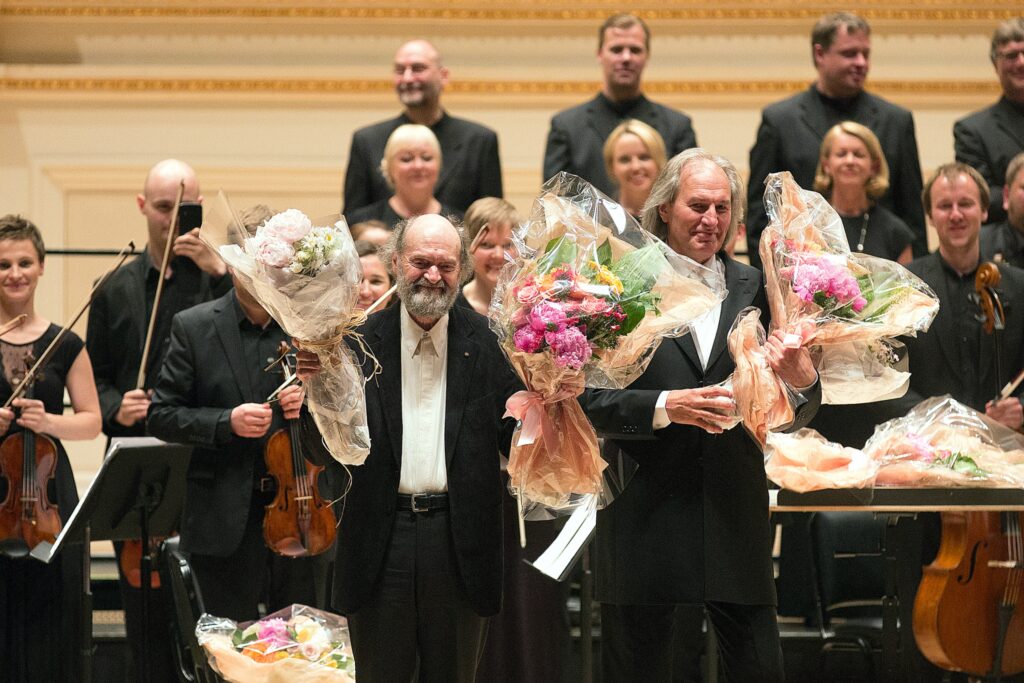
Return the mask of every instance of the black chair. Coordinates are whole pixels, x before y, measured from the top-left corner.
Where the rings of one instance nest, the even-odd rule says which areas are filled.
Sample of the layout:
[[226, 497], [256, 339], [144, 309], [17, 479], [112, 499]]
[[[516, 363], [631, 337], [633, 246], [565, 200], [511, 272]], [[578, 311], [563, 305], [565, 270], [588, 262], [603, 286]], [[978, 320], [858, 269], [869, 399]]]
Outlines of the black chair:
[[209, 665], [204, 650], [199, 644], [195, 634], [196, 623], [205, 610], [201, 592], [187, 559], [179, 549], [179, 538], [175, 536], [164, 541], [161, 547], [161, 561], [160, 565], [161, 583], [170, 587], [170, 595], [173, 602], [171, 613], [173, 622], [170, 628], [175, 647], [179, 679], [186, 683], [219, 683], [224, 680], [215, 673]]
[[810, 522], [811, 562], [815, 603], [815, 620], [823, 641], [818, 657], [819, 679], [825, 681], [842, 679], [859, 681], [876, 680], [875, 667], [876, 656], [880, 658], [882, 637], [882, 613], [885, 588], [882, 553], [886, 520], [864, 512], [820, 512], [814, 514]]

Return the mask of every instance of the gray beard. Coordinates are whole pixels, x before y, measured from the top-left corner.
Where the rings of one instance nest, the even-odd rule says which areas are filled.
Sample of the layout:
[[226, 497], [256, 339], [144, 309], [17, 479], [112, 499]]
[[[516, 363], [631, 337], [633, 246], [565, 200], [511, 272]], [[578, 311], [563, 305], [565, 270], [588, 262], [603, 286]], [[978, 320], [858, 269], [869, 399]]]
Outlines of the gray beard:
[[458, 295], [458, 289], [446, 285], [444, 289], [423, 287], [407, 280], [403, 277], [399, 277], [397, 290], [400, 298], [410, 315], [414, 317], [435, 320], [439, 319], [451, 309]]

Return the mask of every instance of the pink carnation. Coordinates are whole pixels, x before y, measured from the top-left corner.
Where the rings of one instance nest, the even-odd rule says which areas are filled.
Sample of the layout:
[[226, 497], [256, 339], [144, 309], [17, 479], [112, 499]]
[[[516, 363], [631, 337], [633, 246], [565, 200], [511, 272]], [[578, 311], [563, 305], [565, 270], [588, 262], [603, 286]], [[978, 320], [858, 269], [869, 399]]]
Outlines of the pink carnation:
[[533, 330], [539, 333], [557, 331], [565, 328], [566, 322], [566, 316], [562, 307], [554, 303], [543, 301], [533, 307], [528, 314], [528, 321]]
[[554, 353], [556, 365], [563, 368], [570, 367], [579, 371], [592, 355], [592, 350], [584, 334], [579, 328], [570, 326], [560, 330], [546, 332], [544, 336]]
[[527, 326], [519, 329], [514, 333], [513, 338], [516, 350], [524, 352], [533, 353], [539, 351], [543, 344], [544, 339], [542, 334], [534, 331], [533, 329]]
[[850, 304], [855, 312], [860, 312], [868, 303], [863, 296], [858, 281], [846, 268], [823, 258], [807, 258], [795, 266], [783, 269], [781, 274], [792, 279], [793, 291], [804, 301], [813, 303], [815, 294], [820, 293], [827, 297], [835, 299], [842, 306]]
[[586, 315], [594, 315], [601, 314], [609, 310], [611, 306], [608, 302], [603, 299], [591, 296], [585, 296], [579, 303], [579, 307], [582, 313]]
[[306, 236], [312, 229], [312, 224], [309, 218], [299, 210], [289, 209], [270, 218], [260, 230], [260, 234], [270, 238], [285, 242], [290, 245]]
[[268, 648], [277, 648], [284, 647], [290, 644], [291, 640], [289, 637], [286, 623], [283, 619], [277, 618], [272, 618], [261, 622], [257, 634], [259, 641], [268, 641]]
[[290, 244], [273, 238], [264, 238], [258, 244], [256, 251], [256, 259], [266, 265], [279, 268], [287, 267], [291, 262], [294, 255], [294, 251]]

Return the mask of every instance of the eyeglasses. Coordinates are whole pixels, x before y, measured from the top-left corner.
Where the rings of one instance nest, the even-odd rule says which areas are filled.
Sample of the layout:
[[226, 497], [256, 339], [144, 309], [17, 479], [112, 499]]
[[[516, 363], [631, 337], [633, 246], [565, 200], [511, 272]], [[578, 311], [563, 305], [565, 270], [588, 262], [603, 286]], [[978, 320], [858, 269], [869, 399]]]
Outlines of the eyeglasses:
[[1020, 59], [1024, 54], [1024, 49], [1015, 50], [1003, 52], [997, 52], [997, 57], [1002, 60], [1008, 62], [1014, 62]]

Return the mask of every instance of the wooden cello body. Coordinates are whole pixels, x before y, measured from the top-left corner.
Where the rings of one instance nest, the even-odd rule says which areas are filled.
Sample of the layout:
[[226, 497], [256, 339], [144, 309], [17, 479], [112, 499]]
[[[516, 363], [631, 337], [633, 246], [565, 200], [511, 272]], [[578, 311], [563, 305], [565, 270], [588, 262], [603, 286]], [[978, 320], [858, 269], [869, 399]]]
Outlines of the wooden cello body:
[[[942, 540], [937, 557], [932, 564], [924, 568], [913, 611], [913, 630], [918, 647], [927, 659], [943, 669], [964, 672], [978, 676], [1011, 675], [1024, 671], [1024, 611], [1020, 607], [1020, 593], [1024, 579], [1024, 572], [1020, 531], [1024, 513], [966, 512], [943, 512], [942, 517]], [[1001, 620], [1005, 622], [1005, 636], [1001, 635]]]

